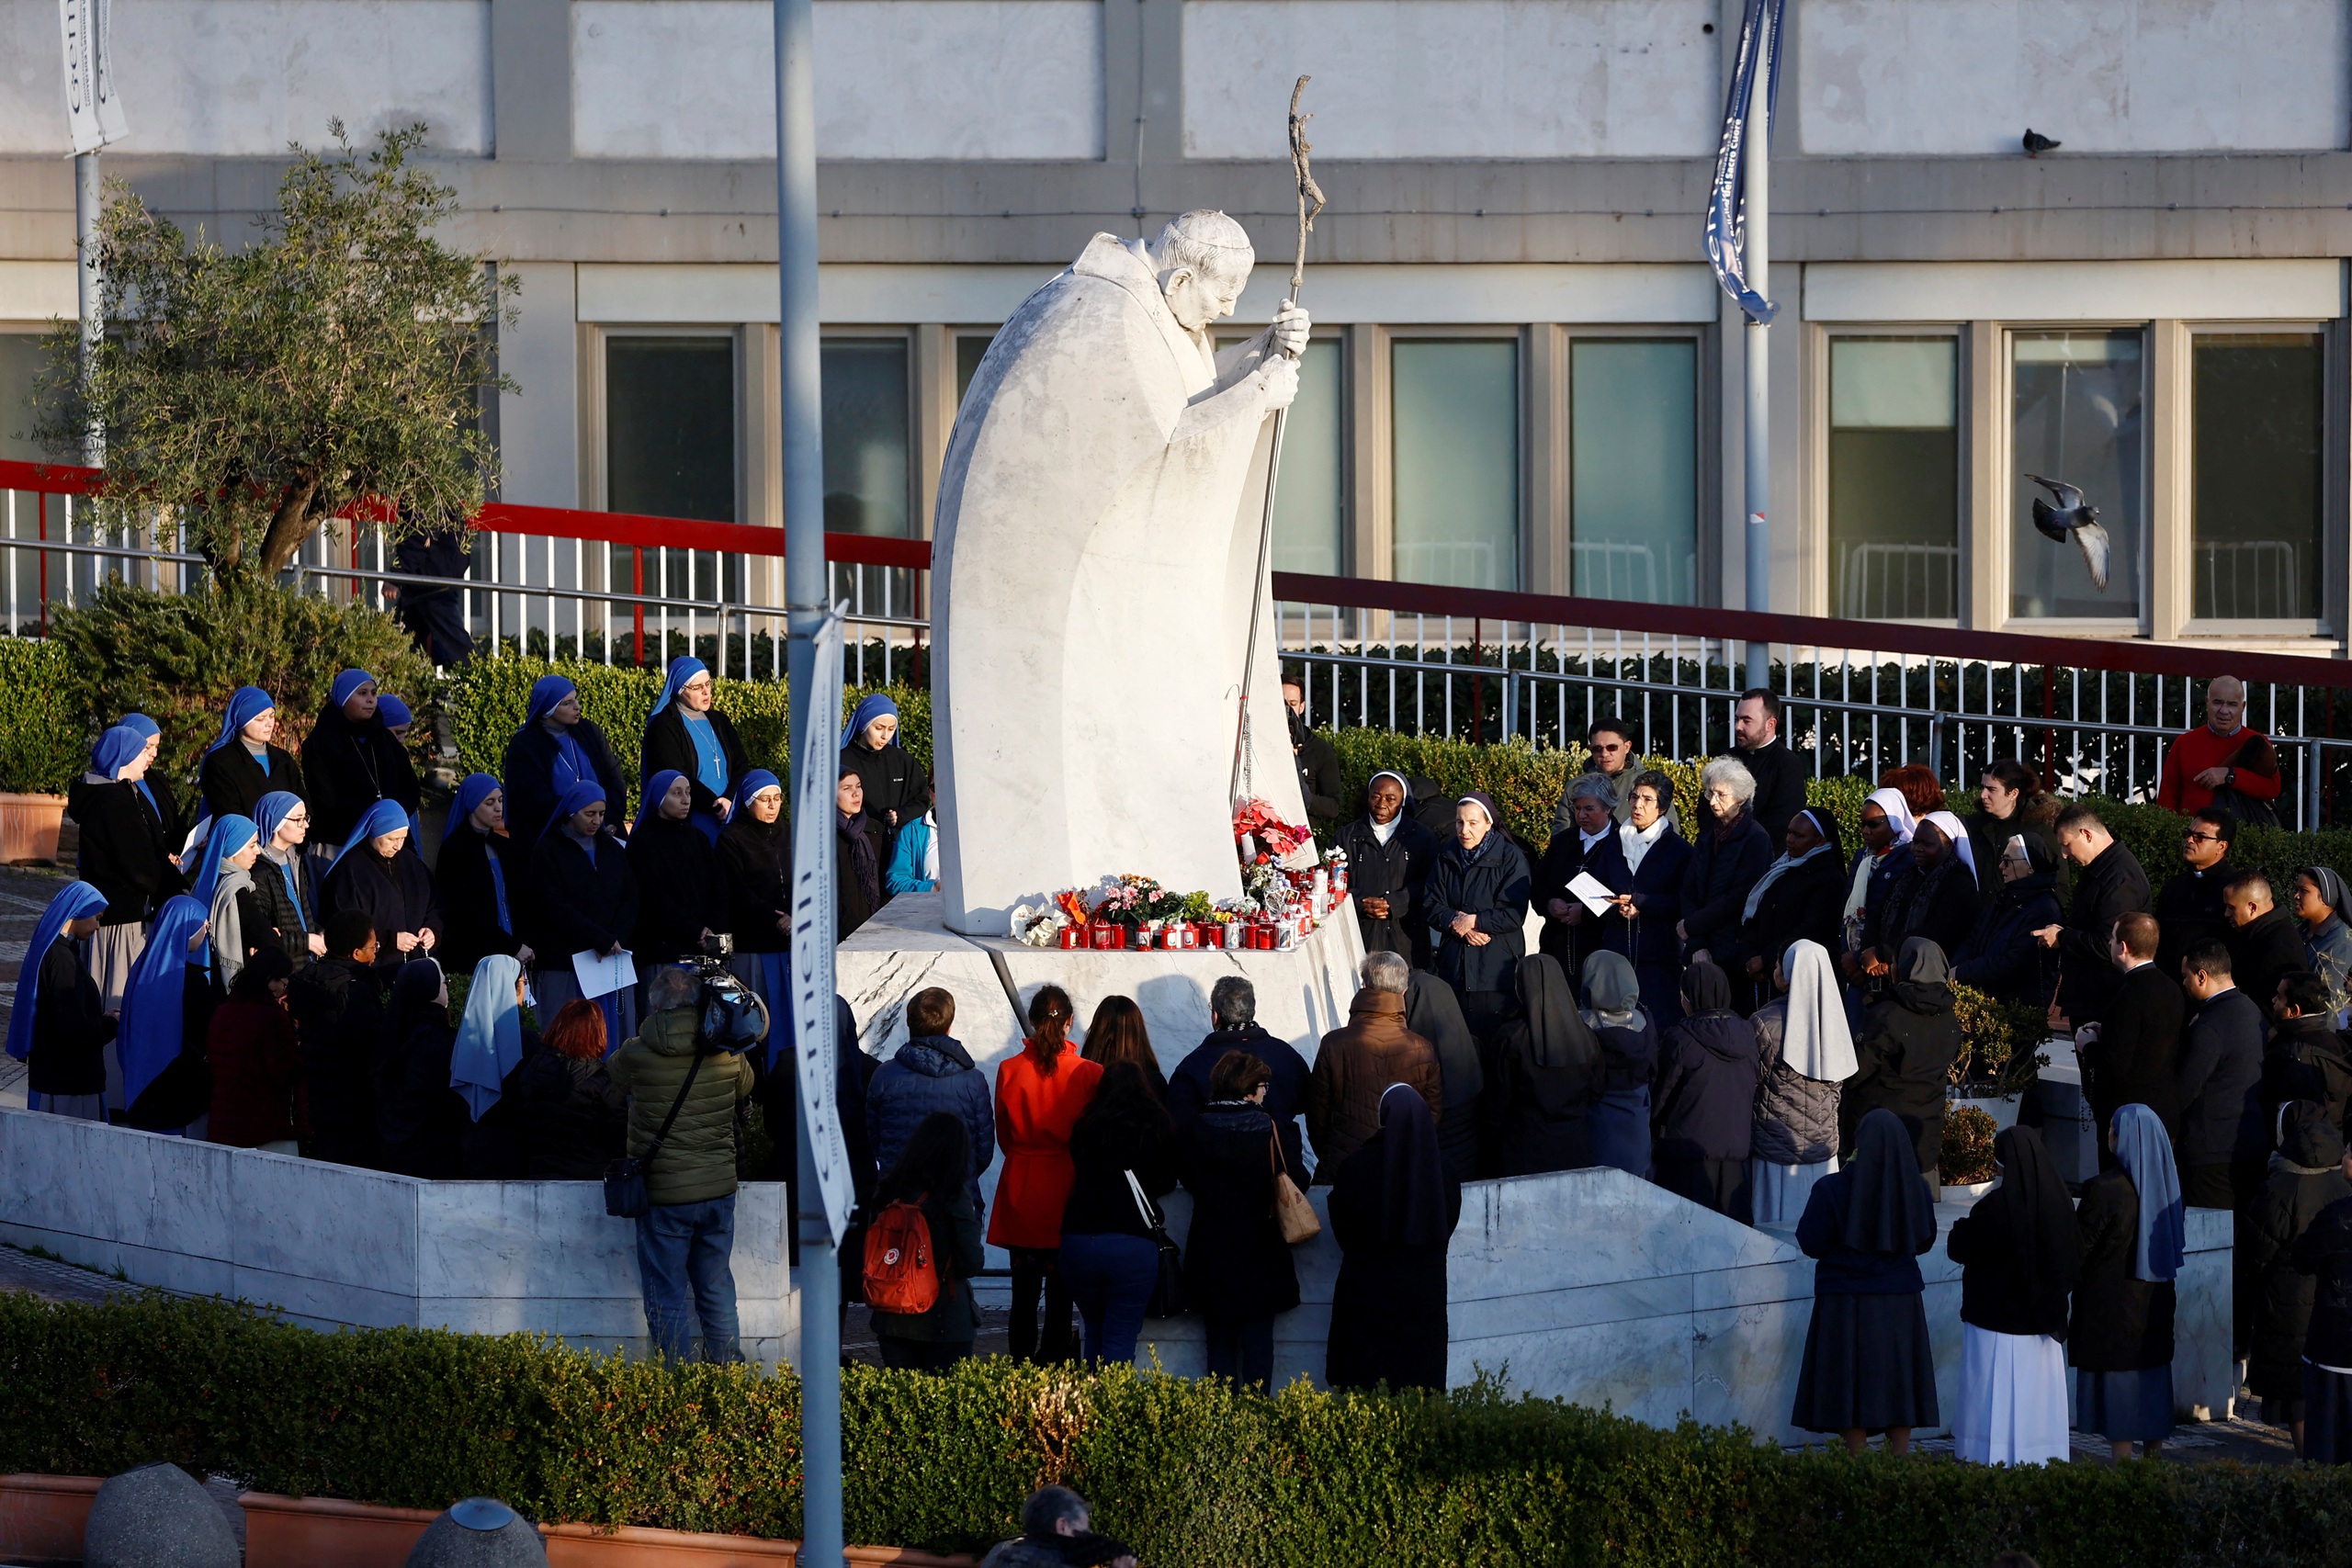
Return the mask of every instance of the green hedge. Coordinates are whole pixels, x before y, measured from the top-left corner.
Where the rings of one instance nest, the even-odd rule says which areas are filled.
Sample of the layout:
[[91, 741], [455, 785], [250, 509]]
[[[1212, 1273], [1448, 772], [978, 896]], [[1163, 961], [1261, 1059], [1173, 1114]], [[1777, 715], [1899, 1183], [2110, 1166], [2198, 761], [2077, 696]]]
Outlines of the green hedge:
[[[469, 660], [452, 672], [450, 704], [460, 773], [501, 773], [506, 740], [524, 720], [533, 682], [548, 673], [560, 673], [575, 682], [585, 716], [604, 730], [631, 783], [630, 813], [636, 809], [634, 772], [642, 733], [664, 679], [661, 671], [582, 661], [508, 658]], [[714, 705], [733, 722], [752, 763], [785, 776], [788, 744], [788, 691], [782, 681], [717, 681]], [[907, 686], [850, 688], [844, 694], [843, 722], [861, 698], [877, 690], [891, 696], [901, 711], [900, 743], [928, 769], [931, 762], [930, 693]]]
[[[1120, 1369], [1091, 1376], [992, 1359], [936, 1377], [857, 1367], [843, 1371], [845, 1521], [851, 1541], [970, 1552], [1011, 1532], [1023, 1496], [1046, 1480], [1070, 1483], [1095, 1503], [1099, 1526], [1133, 1542], [1144, 1562], [1197, 1568], [1524, 1568], [1529, 1565], [1979, 1568], [1998, 1549], [2030, 1550], [2050, 1568], [2245, 1564], [2291, 1568], [2340, 1562], [2352, 1471], [2078, 1464], [2006, 1472], [1930, 1459], [1784, 1453], [1725, 1428], [1662, 1430], [1554, 1401], [1507, 1398], [1493, 1382], [1442, 1396], [1328, 1395], [1300, 1383], [1272, 1396]], [[553, 1348], [531, 1338], [393, 1329], [316, 1335], [236, 1306], [148, 1297], [85, 1307], [0, 1297], [0, 1471], [106, 1475], [153, 1459], [232, 1476], [256, 1489], [435, 1509], [470, 1493], [499, 1495], [533, 1518], [791, 1537], [799, 1526], [797, 1381], [744, 1368], [661, 1366]]]
[[57, 696], [67, 678], [68, 663], [63, 648], [52, 641], [7, 637], [0, 639], [0, 792], [62, 795], [74, 778], [86, 769], [91, 739], [73, 709]]

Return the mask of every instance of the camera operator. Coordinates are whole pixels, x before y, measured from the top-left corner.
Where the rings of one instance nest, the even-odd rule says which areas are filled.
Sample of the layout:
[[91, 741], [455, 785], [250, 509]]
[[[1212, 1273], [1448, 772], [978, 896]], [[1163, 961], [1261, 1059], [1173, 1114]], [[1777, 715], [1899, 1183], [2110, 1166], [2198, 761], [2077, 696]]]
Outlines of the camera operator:
[[737, 1175], [736, 1110], [753, 1089], [753, 1068], [743, 1053], [766, 1035], [767, 1013], [760, 1000], [731, 979], [722, 963], [707, 960], [695, 965], [665, 965], [652, 971], [644, 987], [647, 1015], [638, 1035], [625, 1043], [607, 1064], [612, 1082], [630, 1098], [628, 1153], [644, 1162], [650, 1212], [635, 1221], [643, 1303], [652, 1348], [665, 1358], [684, 1361], [698, 1318], [705, 1361], [741, 1360], [736, 1296], [730, 1264]]

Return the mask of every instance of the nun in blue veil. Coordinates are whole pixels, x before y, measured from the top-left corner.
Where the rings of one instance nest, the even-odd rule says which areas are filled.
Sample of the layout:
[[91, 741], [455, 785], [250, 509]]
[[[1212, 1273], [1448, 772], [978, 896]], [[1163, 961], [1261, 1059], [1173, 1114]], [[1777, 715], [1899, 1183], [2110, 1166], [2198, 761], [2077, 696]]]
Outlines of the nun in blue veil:
[[714, 706], [715, 683], [706, 665], [699, 659], [682, 657], [672, 661], [643, 734], [640, 750], [640, 784], [661, 773], [673, 771], [687, 780], [691, 792], [690, 820], [714, 844], [733, 810], [732, 790], [750, 771], [748, 758], [728, 716]]
[[[575, 961], [582, 957], [608, 957], [627, 953], [638, 921], [639, 892], [625, 843], [612, 832], [605, 792], [599, 784], [582, 780], [571, 785], [556, 805], [552, 821], [539, 833], [529, 858], [532, 896], [526, 907], [525, 941], [536, 955], [532, 981], [541, 1016], [551, 1020], [565, 1003], [584, 995]], [[606, 1018], [608, 1055], [634, 1032], [637, 1021], [636, 986], [628, 985], [596, 998]], [[609, 799], [626, 800], [617, 791]]]
[[203, 817], [249, 816], [263, 795], [276, 789], [309, 798], [304, 774], [292, 754], [274, 742], [277, 730], [275, 697], [256, 685], [238, 687], [227, 704], [220, 732], [206, 750], [199, 766], [198, 778]]
[[531, 844], [552, 824], [562, 797], [574, 784], [595, 784], [617, 813], [627, 797], [627, 784], [602, 729], [582, 716], [576, 685], [565, 676], [551, 674], [539, 678], [533, 685], [524, 724], [509, 739], [499, 775], [503, 786], [506, 822], [517, 843]]
[[186, 895], [171, 897], [159, 912], [148, 943], [132, 972], [120, 1013], [118, 1050], [123, 1079], [123, 1124], [155, 1132], [190, 1132], [200, 1139], [212, 1092], [212, 1079], [203, 1046], [215, 1000], [201, 957], [209, 952], [204, 907]]
[[448, 1086], [464, 1102], [468, 1118], [458, 1137], [459, 1174], [465, 1179], [521, 1179], [526, 1172], [519, 1107], [505, 1092], [519, 1066], [542, 1048], [538, 1035], [525, 1028], [520, 1009], [527, 990], [521, 964], [512, 956], [492, 953], [476, 964], [450, 1055]]
[[89, 883], [75, 880], [59, 890], [43, 911], [29, 940], [11, 1004], [6, 1046], [10, 1056], [29, 1066], [28, 1109], [96, 1121], [105, 1120], [105, 1049], [118, 1032], [87, 970], [85, 944], [95, 935], [107, 903], [106, 894]]

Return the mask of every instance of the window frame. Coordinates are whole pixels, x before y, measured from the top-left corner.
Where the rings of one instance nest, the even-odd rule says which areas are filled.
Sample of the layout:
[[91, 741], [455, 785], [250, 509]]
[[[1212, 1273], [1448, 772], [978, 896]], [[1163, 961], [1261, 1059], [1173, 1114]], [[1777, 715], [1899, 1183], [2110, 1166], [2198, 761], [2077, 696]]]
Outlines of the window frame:
[[[2161, 548], [2158, 446], [2165, 427], [2159, 400], [2166, 391], [2159, 367], [2159, 324], [2148, 319], [2004, 320], [1990, 321], [1999, 362], [1996, 428], [1987, 434], [1996, 444], [1988, 470], [1998, 478], [1990, 517], [1996, 537], [1985, 554], [1998, 608], [1996, 629], [2044, 635], [2144, 637], [2151, 634], [2158, 592], [2157, 554]], [[2015, 443], [2016, 376], [2015, 340], [2018, 333], [2128, 332], [2141, 334], [2143, 434], [2140, 458], [2143, 513], [2138, 519], [2140, 575], [2132, 614], [2109, 616], [2022, 616], [2013, 614], [2012, 502], [2020, 479]], [[2113, 532], [2109, 518], [2100, 521]]]
[[[2345, 333], [2342, 321], [2318, 319], [2245, 321], [2190, 319], [2178, 323], [2181, 349], [2177, 388], [2180, 499], [2175, 551], [2181, 577], [2179, 636], [2199, 637], [2332, 638], [2346, 616], [2338, 591], [2345, 576], [2346, 505], [2344, 454], [2339, 451], [2346, 429]], [[2195, 352], [2200, 336], [2302, 333], [2319, 337], [2322, 367], [2321, 490], [2318, 531], [2322, 580], [2318, 615], [2307, 617], [2250, 618], [2199, 617], [2195, 614], [2196, 529], [2196, 423]]]
[[[1536, 487], [1550, 484], [1550, 472], [1538, 468], [1535, 433], [1531, 422], [1532, 389], [1531, 376], [1535, 333], [1544, 329], [1526, 323], [1417, 324], [1383, 324], [1375, 334], [1367, 334], [1377, 367], [1378, 386], [1372, 389], [1378, 405], [1379, 431], [1375, 451], [1382, 511], [1375, 536], [1380, 574], [1389, 581], [1407, 581], [1396, 577], [1396, 498], [1394, 353], [1398, 343], [1419, 341], [1507, 341], [1515, 344], [1515, 392], [1517, 476], [1515, 588], [1516, 592], [1545, 592], [1535, 586], [1538, 560], [1532, 538]], [[1351, 448], [1361, 440], [1351, 419], [1342, 444]], [[1343, 347], [1343, 397], [1349, 390]], [[1358, 405], [1351, 400], [1344, 407], [1352, 414]]]
[[[1712, 325], [1698, 323], [1582, 323], [1571, 321], [1548, 324], [1558, 340], [1560, 413], [1556, 467], [1557, 509], [1552, 547], [1560, 565], [1556, 582], [1542, 590], [1574, 596], [1575, 464], [1574, 350], [1579, 340], [1689, 341], [1694, 344], [1694, 394], [1697, 412], [1693, 426], [1694, 507], [1694, 568], [1692, 608], [1721, 604], [1720, 424], [1724, 396], [1717, 333]], [[1534, 482], [1551, 483], [1547, 476], [1537, 475]]]
[[582, 443], [582, 495], [591, 499], [591, 510], [611, 512], [607, 447], [609, 435], [607, 367], [608, 344], [614, 338], [727, 338], [731, 344], [735, 509], [738, 522], [752, 518], [755, 505], [749, 480], [757, 433], [749, 428], [750, 388], [746, 386], [749, 354], [744, 322], [695, 324], [659, 323], [649, 324], [595, 323], [590, 326], [581, 385], [589, 438]]
[[[1800, 596], [1809, 614], [1841, 619], [1833, 592], [1831, 517], [1832, 344], [1838, 339], [1951, 339], [1954, 347], [1955, 521], [1954, 614], [1947, 617], [1883, 617], [1883, 624], [1956, 629], [1967, 625], [1976, 573], [1982, 567], [1973, 514], [1974, 499], [1971, 459], [1980, 435], [1972, 408], [1976, 378], [1967, 321], [1814, 321], [1804, 345], [1807, 394], [1804, 401], [1805, 476]], [[1725, 388], [1727, 400], [1736, 390]]]

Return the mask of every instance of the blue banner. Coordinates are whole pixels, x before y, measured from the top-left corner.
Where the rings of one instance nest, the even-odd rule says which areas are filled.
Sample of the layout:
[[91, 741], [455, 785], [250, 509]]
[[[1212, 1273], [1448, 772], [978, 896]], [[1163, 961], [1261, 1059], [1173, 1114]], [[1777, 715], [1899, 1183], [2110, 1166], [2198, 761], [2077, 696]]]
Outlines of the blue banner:
[[1745, 164], [1747, 119], [1758, 72], [1760, 31], [1770, 31], [1765, 49], [1765, 130], [1768, 151], [1777, 93], [1784, 0], [1747, 0], [1737, 54], [1728, 96], [1705, 230], [1705, 253], [1723, 289], [1735, 299], [1751, 321], [1769, 324], [1779, 308], [1747, 286], [1744, 251], [1746, 213]]

